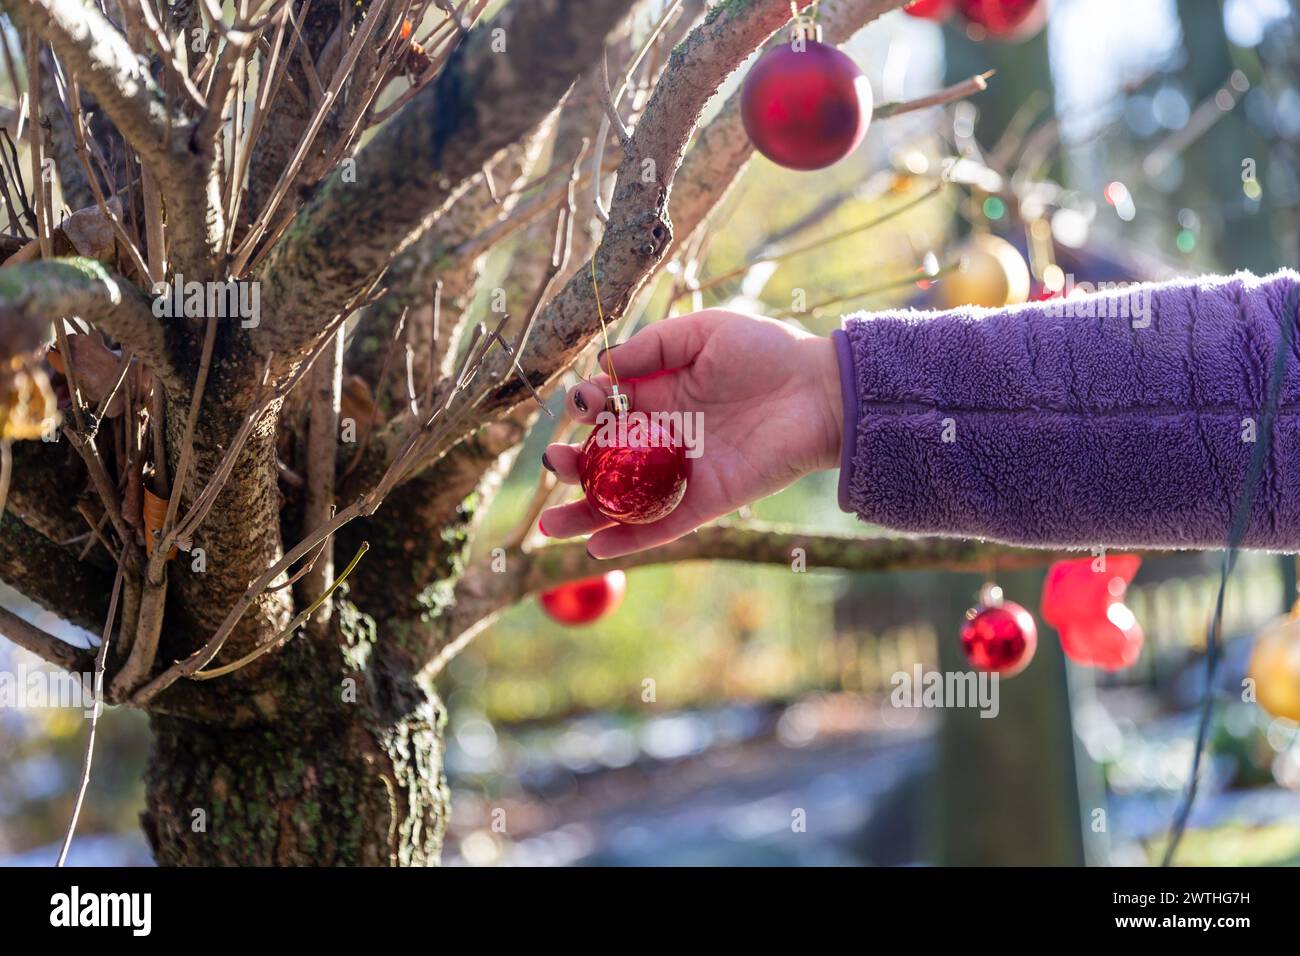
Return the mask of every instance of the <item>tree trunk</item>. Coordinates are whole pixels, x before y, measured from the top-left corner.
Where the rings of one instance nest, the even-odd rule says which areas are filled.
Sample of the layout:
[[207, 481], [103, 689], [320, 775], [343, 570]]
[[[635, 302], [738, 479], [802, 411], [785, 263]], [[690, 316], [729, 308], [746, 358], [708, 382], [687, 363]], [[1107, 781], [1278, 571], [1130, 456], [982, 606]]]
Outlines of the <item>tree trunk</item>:
[[147, 809], [141, 820], [159, 865], [403, 865], [438, 864], [450, 800], [443, 770], [444, 707], [430, 686], [422, 686], [386, 667], [376, 643], [374, 622], [347, 603], [340, 603], [333, 618], [334, 652], [320, 653], [304, 635], [273, 655], [296, 658], [290, 667], [279, 667], [269, 689], [258, 692], [258, 708], [276, 713], [274, 720], [246, 726], [218, 726], [158, 715], [152, 717], [154, 739], [147, 779]]

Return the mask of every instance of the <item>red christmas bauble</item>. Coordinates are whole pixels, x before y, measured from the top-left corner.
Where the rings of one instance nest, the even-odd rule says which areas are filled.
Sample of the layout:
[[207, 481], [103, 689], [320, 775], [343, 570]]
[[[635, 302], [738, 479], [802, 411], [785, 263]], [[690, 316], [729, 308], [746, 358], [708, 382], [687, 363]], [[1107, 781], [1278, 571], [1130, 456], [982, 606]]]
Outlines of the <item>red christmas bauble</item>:
[[914, 17], [935, 20], [945, 20], [952, 12], [955, 5], [955, 0], [915, 0], [904, 8], [904, 12]]
[[589, 502], [603, 515], [621, 524], [648, 524], [664, 518], [676, 508], [685, 493], [689, 472], [689, 464], [683, 445], [669, 432], [637, 412], [616, 416], [606, 412], [580, 450], [578, 464], [580, 484]]
[[1032, 615], [1020, 605], [1004, 600], [999, 604], [991, 606], [981, 604], [968, 612], [960, 634], [963, 650], [969, 662], [979, 670], [996, 672], [1004, 676], [1013, 676], [1025, 668], [1033, 658], [1037, 641], [1036, 626]]
[[851, 153], [864, 137], [871, 118], [873, 103], [870, 83], [850, 57], [834, 47], [808, 38], [768, 50], [752, 67], [745, 80], [741, 97], [742, 121], [755, 148], [767, 158], [784, 167], [796, 170], [815, 170], [829, 166]]
[[1064, 653], [1074, 662], [1113, 671], [1130, 666], [1137, 661], [1143, 642], [1142, 628], [1122, 601], [1127, 586], [1140, 566], [1141, 560], [1137, 555], [1106, 555], [1101, 565], [1093, 557], [1056, 562], [1050, 568], [1044, 582], [1041, 608], [1044, 620], [1058, 631]]
[[626, 576], [623, 570], [614, 570], [600, 576], [567, 583], [541, 593], [538, 598], [545, 613], [557, 622], [568, 625], [586, 625], [614, 611], [622, 602], [626, 589]]
[[1062, 649], [1066, 656], [1077, 663], [1114, 672], [1132, 666], [1139, 658], [1143, 642], [1143, 632], [1128, 608], [1120, 602], [1111, 606], [1107, 617], [1085, 621], [1080, 621], [1059, 629]]
[[1003, 38], [1020, 38], [1036, 31], [1045, 21], [1045, 5], [1043, 0], [957, 0], [959, 12], [969, 21], [984, 28], [992, 36]]

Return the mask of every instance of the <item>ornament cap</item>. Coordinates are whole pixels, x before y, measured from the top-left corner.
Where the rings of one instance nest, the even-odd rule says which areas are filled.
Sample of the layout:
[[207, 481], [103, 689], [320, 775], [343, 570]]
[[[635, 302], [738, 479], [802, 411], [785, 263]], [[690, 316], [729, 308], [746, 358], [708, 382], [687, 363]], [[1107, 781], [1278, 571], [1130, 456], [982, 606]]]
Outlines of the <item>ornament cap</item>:
[[630, 403], [629, 396], [616, 390], [606, 398], [606, 410], [617, 415], [622, 415], [627, 414], [630, 410]]
[[809, 17], [800, 15], [795, 19], [792, 31], [792, 43], [811, 42], [822, 43], [822, 25]]
[[1004, 597], [1002, 588], [996, 584], [992, 583], [987, 583], [981, 588], [980, 595], [980, 606], [987, 608], [1001, 606], [1004, 602]]

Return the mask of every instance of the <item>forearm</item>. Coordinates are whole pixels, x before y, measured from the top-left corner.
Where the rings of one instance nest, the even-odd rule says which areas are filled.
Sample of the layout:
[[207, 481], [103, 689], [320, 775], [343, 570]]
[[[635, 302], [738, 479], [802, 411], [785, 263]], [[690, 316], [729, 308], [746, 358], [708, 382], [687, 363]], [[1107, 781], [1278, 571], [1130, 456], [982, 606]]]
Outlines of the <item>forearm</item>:
[[[870, 522], [909, 532], [972, 536], [1033, 545], [1220, 547], [1227, 541], [1234, 509], [1242, 497], [1253, 448], [1264, 439], [1262, 418], [1288, 298], [1300, 279], [1290, 271], [1261, 279], [1246, 275], [1143, 286], [999, 311], [973, 309], [942, 313], [895, 312], [848, 320], [835, 337], [841, 365], [845, 418], [840, 504]], [[1295, 550], [1300, 541], [1300, 336], [1293, 333], [1274, 432], [1243, 542], [1246, 546]]]

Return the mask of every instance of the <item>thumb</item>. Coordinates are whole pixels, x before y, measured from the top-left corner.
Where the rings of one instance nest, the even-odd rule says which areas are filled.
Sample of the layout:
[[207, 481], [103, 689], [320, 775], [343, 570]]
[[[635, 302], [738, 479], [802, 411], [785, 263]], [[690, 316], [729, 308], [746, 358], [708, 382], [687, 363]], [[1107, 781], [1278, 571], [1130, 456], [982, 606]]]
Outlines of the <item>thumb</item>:
[[620, 378], [636, 379], [690, 365], [703, 348], [714, 328], [728, 313], [722, 310], [711, 309], [658, 321], [639, 331], [624, 343], [603, 350], [598, 356], [598, 362], [605, 371]]

